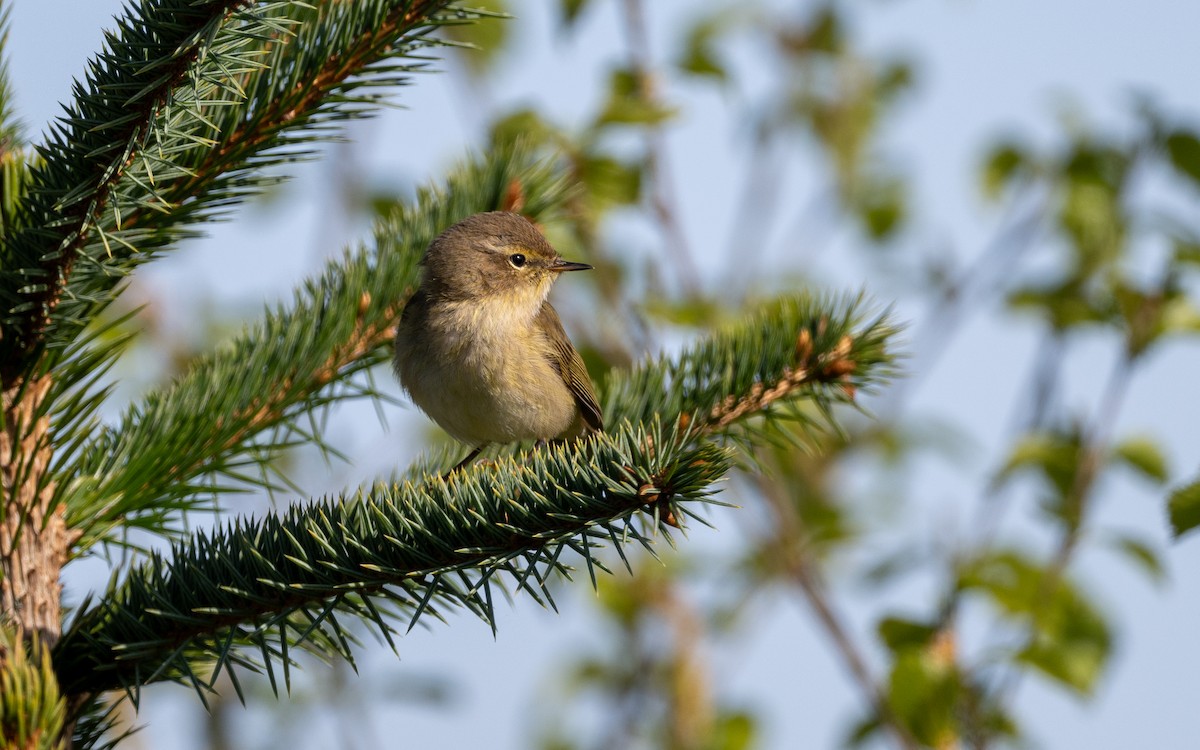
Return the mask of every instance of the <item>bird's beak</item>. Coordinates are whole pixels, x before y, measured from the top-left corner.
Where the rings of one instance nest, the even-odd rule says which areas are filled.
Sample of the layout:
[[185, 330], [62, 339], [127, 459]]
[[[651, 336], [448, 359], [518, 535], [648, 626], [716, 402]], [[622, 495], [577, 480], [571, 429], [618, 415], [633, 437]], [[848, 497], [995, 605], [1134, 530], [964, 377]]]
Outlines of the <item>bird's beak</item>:
[[579, 271], [586, 270], [592, 270], [592, 266], [587, 264], [567, 261], [560, 258], [554, 261], [548, 270], [555, 272]]

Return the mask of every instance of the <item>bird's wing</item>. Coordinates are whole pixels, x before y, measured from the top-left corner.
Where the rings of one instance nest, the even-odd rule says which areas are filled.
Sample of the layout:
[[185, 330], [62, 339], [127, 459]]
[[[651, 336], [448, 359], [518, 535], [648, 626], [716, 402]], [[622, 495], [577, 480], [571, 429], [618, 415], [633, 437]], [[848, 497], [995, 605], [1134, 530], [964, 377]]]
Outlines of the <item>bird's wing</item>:
[[567, 337], [557, 313], [549, 303], [544, 303], [538, 317], [538, 326], [547, 332], [552, 345], [549, 355], [553, 365], [560, 373], [565, 383], [572, 394], [586, 424], [591, 428], [598, 431], [603, 431], [603, 418], [596, 397], [592, 383], [582, 359]]

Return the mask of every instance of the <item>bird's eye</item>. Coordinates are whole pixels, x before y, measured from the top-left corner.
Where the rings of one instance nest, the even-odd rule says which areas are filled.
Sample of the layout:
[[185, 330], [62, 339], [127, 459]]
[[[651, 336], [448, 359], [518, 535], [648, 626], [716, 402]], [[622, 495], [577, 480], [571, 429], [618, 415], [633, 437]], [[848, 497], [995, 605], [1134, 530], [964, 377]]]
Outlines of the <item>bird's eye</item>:
[[515, 253], [509, 256], [509, 260], [512, 265], [517, 268], [523, 267], [526, 263], [526, 256], [520, 253]]

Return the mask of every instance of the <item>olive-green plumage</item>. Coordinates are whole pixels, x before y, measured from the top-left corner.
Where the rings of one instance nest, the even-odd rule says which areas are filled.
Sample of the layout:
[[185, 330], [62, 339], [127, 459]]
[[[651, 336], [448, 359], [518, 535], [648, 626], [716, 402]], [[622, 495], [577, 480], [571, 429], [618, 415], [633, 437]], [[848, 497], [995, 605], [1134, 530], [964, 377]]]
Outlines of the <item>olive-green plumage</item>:
[[560, 272], [590, 269], [587, 265], [564, 261], [531, 222], [515, 213], [493, 212], [474, 215], [447, 229], [431, 243], [422, 262], [424, 270], [421, 284], [403, 311], [396, 338], [394, 366], [402, 385], [421, 409], [456, 439], [477, 447], [487, 443], [576, 437], [587, 429], [602, 430], [602, 417], [587, 370], [546, 297]]

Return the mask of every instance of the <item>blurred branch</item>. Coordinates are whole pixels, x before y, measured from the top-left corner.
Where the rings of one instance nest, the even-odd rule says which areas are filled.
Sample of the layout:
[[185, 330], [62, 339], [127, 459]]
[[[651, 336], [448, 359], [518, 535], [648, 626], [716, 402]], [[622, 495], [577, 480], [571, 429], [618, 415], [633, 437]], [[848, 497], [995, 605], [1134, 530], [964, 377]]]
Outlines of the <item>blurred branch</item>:
[[[662, 228], [672, 265], [687, 297], [696, 297], [700, 294], [701, 283], [679, 215], [679, 208], [667, 154], [667, 145], [661, 123], [654, 122], [645, 124], [646, 157], [647, 169], [652, 186], [651, 206]], [[642, 0], [623, 0], [622, 4], [630, 66], [639, 90], [640, 99], [648, 103], [660, 105], [661, 101], [656, 83], [657, 77], [654, 69]]]
[[[1066, 342], [1061, 331], [1050, 329], [1045, 332], [1039, 344], [1024, 392], [1031, 394], [1028, 404], [1017, 403], [1011, 420], [1010, 443], [1025, 434], [1041, 431], [1049, 427], [1051, 412], [1059, 387], [1059, 379], [1066, 354]], [[981, 546], [991, 545], [999, 531], [1004, 516], [1011, 503], [1006, 495], [1000, 494], [1001, 482], [994, 480], [987, 484], [981, 496], [975, 527], [981, 529], [977, 543]], [[960, 596], [962, 592], [954, 592], [952, 601]]]
[[898, 746], [908, 750], [918, 750], [919, 744], [890, 706], [887, 698], [870, 672], [865, 656], [857, 645], [826, 592], [815, 563], [808, 551], [804, 533], [795, 512], [781, 492], [760, 475], [757, 480], [761, 495], [766, 498], [774, 520], [774, 542], [779, 563], [786, 578], [802, 593], [818, 622], [831, 642], [862, 697], [872, 708], [881, 725], [892, 737]]
[[978, 310], [996, 293], [1003, 291], [1005, 282], [1012, 278], [1014, 268], [1029, 247], [1044, 218], [1042, 210], [1033, 210], [1029, 215], [1015, 220], [1013, 224], [992, 239], [973, 262], [942, 287], [913, 335], [913, 360], [908, 367], [909, 376], [901, 381], [890, 391], [886, 403], [881, 409], [881, 418], [886, 421], [895, 421], [907, 404], [907, 398], [931, 374], [959, 328], [965, 324], [971, 312]]
[[1077, 548], [1093, 498], [1096, 481], [1107, 462], [1106, 457], [1111, 441], [1111, 435], [1122, 404], [1127, 393], [1136, 359], [1124, 353], [1115, 363], [1103, 391], [1091, 424], [1085, 431], [1079, 449], [1079, 459], [1073, 482], [1065, 500], [1066, 514], [1070, 520], [1060, 539], [1044, 579], [1042, 596], [1047, 600], [1053, 596]]
[[747, 257], [762, 257], [767, 252], [769, 232], [777, 206], [785, 173], [774, 153], [775, 138], [771, 128], [760, 126], [754, 139], [750, 156], [747, 160], [745, 181], [731, 227], [727, 250], [727, 269], [724, 276], [727, 280], [726, 295], [745, 295], [750, 275], [758, 266], [746, 262]]

